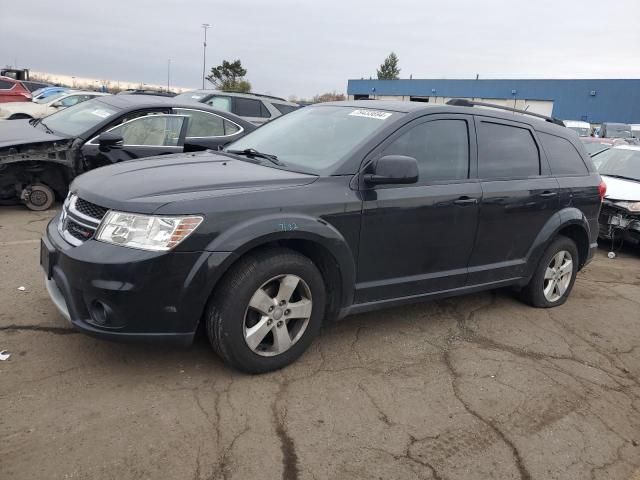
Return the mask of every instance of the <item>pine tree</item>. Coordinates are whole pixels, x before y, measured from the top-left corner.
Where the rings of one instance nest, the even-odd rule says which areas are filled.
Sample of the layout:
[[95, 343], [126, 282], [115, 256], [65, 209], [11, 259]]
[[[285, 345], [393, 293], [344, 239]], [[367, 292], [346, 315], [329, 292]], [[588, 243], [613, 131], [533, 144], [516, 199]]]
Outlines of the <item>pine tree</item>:
[[389, 55], [380, 66], [380, 67], [377, 71], [377, 78], [387, 80], [394, 80], [399, 78], [400, 70], [398, 67], [399, 60], [397, 56], [393, 51]]

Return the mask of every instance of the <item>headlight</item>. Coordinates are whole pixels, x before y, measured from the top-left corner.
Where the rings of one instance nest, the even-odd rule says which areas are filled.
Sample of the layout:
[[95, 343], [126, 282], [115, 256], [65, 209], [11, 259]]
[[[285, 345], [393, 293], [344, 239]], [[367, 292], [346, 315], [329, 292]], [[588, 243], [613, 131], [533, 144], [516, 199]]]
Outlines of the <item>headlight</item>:
[[623, 208], [631, 212], [640, 212], [640, 202], [615, 202], [615, 205], [619, 207]]
[[200, 216], [154, 216], [126, 213], [114, 211], [109, 211], [102, 220], [95, 238], [99, 241], [134, 248], [152, 251], [168, 251], [175, 247], [190, 235], [204, 219]]

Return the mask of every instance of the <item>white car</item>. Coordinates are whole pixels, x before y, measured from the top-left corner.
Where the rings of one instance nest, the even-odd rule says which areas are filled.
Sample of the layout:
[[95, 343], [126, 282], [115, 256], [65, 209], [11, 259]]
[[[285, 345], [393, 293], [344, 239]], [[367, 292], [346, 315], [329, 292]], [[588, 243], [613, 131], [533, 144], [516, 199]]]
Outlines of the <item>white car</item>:
[[591, 132], [591, 127], [590, 123], [582, 121], [564, 120], [563, 122], [566, 127], [575, 131], [578, 135], [582, 137], [586, 137], [590, 136]]
[[0, 120], [6, 120], [40, 118], [45, 117], [57, 111], [99, 96], [110, 95], [106, 93], [87, 91], [74, 91], [70, 92], [64, 92], [51, 96], [39, 101], [29, 102], [16, 102], [0, 103]]
[[612, 148], [593, 156], [593, 161], [607, 187], [599, 219], [599, 237], [611, 241], [614, 246], [623, 241], [635, 245], [640, 245], [640, 146], [625, 145]]

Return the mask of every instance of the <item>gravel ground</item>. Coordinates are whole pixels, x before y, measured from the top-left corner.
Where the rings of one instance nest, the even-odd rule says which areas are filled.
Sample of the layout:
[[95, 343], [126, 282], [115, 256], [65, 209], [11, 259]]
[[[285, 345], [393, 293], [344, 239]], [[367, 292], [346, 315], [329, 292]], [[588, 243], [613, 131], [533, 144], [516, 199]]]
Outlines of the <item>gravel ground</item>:
[[71, 330], [47, 298], [38, 261], [39, 237], [53, 212], [38, 213], [7, 207], [0, 209], [0, 349], [11, 352], [10, 359], [0, 363], [0, 478], [5, 479], [409, 479], [640, 479], [640, 250], [627, 250], [611, 261], [603, 249], [579, 277], [567, 305], [551, 310], [534, 309], [521, 304], [507, 291], [489, 292], [355, 316], [327, 327], [300, 361], [277, 373], [251, 377], [226, 369], [201, 337], [190, 349], [115, 344], [90, 338]]

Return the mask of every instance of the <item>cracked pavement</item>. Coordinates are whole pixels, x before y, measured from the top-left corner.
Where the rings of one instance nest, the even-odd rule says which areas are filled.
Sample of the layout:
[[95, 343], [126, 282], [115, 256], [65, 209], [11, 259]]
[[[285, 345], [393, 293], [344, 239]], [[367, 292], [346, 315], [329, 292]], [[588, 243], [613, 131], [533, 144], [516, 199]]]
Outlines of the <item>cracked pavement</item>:
[[525, 307], [508, 290], [493, 291], [355, 316], [328, 326], [297, 363], [276, 373], [251, 377], [226, 369], [202, 337], [189, 349], [107, 343], [73, 332], [48, 299], [38, 263], [39, 236], [53, 212], [37, 213], [6, 206], [0, 210], [0, 349], [12, 353], [10, 360], [0, 363], [0, 478], [31, 479], [349, 479], [640, 479], [640, 250], [627, 249], [610, 261], [604, 249], [578, 277], [572, 296], [564, 306], [547, 310]]

